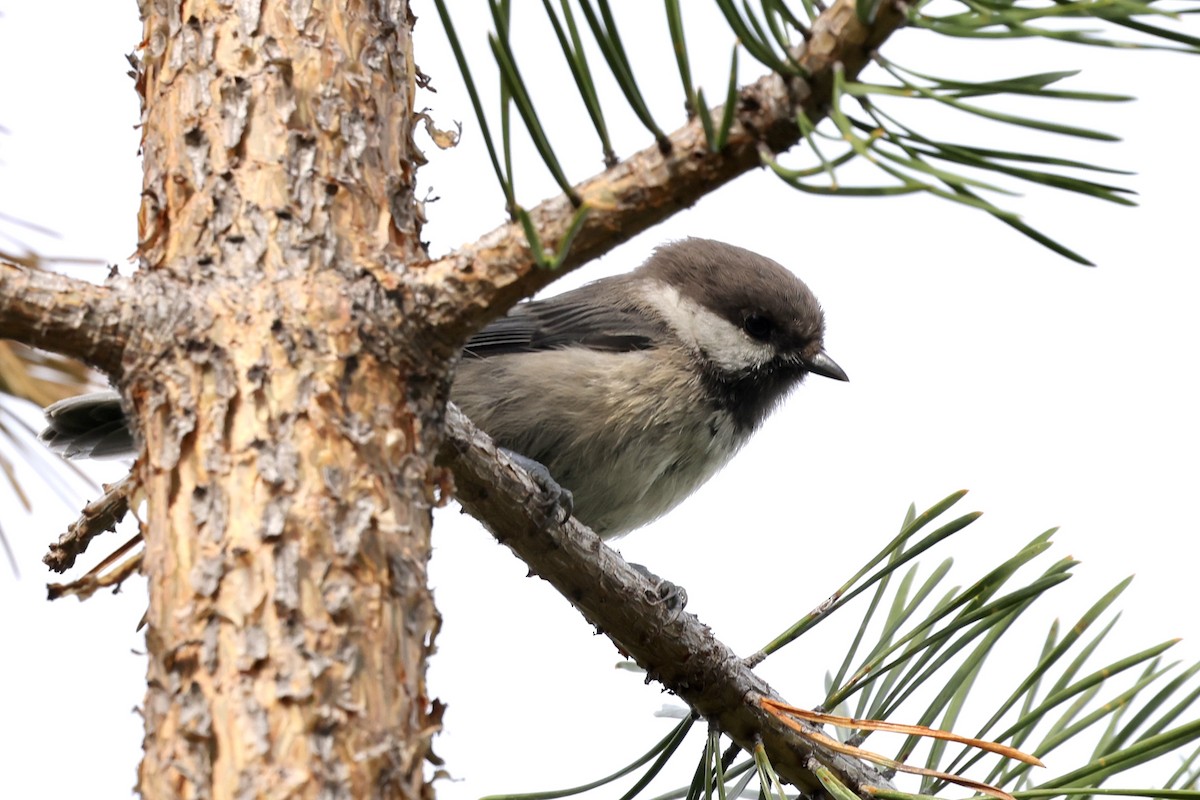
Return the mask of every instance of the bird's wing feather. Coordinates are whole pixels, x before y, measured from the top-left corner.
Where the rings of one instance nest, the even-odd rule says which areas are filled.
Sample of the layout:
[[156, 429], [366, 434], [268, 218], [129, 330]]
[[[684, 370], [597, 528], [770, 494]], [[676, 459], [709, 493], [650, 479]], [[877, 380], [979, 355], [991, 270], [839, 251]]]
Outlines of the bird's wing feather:
[[134, 454], [133, 440], [121, 406], [119, 395], [110, 390], [66, 398], [55, 403], [45, 409], [47, 427], [39, 436], [50, 448], [68, 458], [104, 458], [127, 457]]
[[492, 322], [470, 339], [464, 349], [464, 355], [482, 358], [497, 355], [559, 349], [576, 346], [598, 351], [619, 352], [650, 348], [661, 333], [661, 327], [630, 303], [604, 293], [597, 293], [586, 287], [548, 299], [523, 303], [513, 308], [508, 315]]

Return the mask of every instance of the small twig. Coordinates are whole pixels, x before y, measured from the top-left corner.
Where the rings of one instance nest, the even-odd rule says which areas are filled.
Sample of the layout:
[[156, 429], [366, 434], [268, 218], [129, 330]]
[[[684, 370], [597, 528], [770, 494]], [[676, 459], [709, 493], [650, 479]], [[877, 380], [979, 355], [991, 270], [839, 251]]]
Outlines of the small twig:
[[140, 569], [144, 553], [141, 551], [132, 556], [110, 571], [104, 574], [97, 574], [93, 571], [74, 581], [64, 584], [51, 583], [47, 585], [48, 600], [55, 600], [65, 596], [73, 595], [84, 601], [98, 590], [113, 585], [116, 591], [125, 580]]
[[54, 572], [62, 573], [73, 566], [77, 557], [86, 551], [91, 539], [103, 532], [113, 530], [129, 509], [129, 496], [136, 485], [131, 474], [118, 481], [104, 487], [104, 494], [84, 507], [79, 518], [68, 526], [57, 542], [50, 544], [49, 551], [43, 558], [43, 562]]

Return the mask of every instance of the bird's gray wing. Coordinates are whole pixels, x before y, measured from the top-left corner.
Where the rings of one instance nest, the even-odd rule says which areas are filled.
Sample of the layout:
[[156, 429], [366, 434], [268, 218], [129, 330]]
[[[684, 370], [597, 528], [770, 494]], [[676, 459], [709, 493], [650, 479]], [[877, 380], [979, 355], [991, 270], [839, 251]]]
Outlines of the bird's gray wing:
[[633, 304], [615, 292], [598, 291], [594, 284], [552, 298], [518, 304], [506, 316], [494, 321], [472, 337], [464, 348], [464, 355], [481, 358], [498, 355], [577, 347], [606, 352], [620, 352], [650, 348], [663, 332], [662, 324], [650, 319]]
[[48, 427], [40, 433], [40, 439], [53, 450], [68, 458], [108, 458], [127, 457], [134, 454], [133, 440], [121, 407], [120, 399], [116, 392], [103, 391], [63, 399], [44, 409]]

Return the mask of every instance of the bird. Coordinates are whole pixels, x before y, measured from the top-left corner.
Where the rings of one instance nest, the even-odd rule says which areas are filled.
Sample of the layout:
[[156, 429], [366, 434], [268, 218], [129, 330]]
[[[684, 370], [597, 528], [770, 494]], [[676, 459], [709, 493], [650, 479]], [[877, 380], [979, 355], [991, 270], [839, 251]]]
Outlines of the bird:
[[[825, 314], [809, 287], [779, 263], [746, 249], [710, 239], [688, 238], [658, 246], [641, 266], [631, 272], [604, 278], [555, 296], [522, 302], [472, 336], [463, 349], [449, 397], [503, 448], [568, 492], [574, 516], [604, 538], [619, 537], [668, 513], [728, 463], [785, 397], [810, 374], [847, 382], [847, 373], [824, 351]], [[67, 458], [132, 456], [136, 444], [115, 391], [71, 397], [48, 406], [42, 440]]]

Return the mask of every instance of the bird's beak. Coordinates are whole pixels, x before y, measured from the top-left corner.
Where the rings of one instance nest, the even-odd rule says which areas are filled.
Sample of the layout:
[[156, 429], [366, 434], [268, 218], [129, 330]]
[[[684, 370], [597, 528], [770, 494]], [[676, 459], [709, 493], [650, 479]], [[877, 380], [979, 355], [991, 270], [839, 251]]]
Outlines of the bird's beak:
[[848, 377], [842, 368], [822, 350], [810, 357], [803, 359], [803, 363], [809, 372], [825, 377], [841, 381], [848, 381]]

